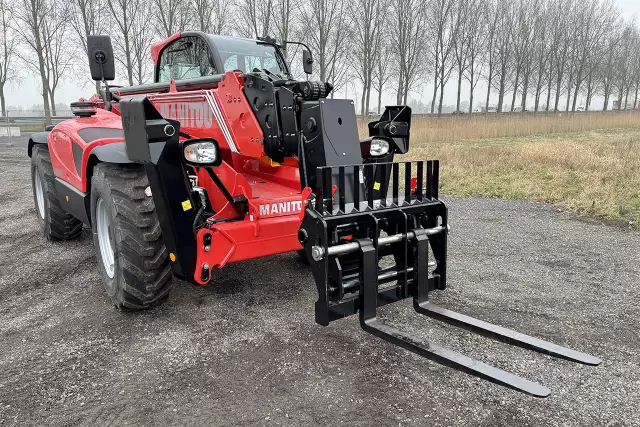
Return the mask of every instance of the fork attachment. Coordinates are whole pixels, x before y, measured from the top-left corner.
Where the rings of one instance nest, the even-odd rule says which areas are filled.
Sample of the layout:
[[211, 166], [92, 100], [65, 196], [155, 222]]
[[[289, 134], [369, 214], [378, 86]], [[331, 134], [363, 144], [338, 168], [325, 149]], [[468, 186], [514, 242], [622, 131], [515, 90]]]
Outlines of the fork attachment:
[[[563, 347], [436, 306], [429, 301], [429, 292], [446, 289], [446, 260], [448, 227], [446, 206], [438, 197], [439, 165], [437, 161], [414, 162], [322, 167], [317, 168], [316, 188], [306, 209], [299, 236], [310, 263], [319, 295], [315, 308], [315, 321], [324, 327], [333, 321], [358, 313], [362, 329], [376, 336], [436, 362], [518, 391], [538, 397], [546, 397], [551, 393], [548, 388], [445, 348], [423, 341], [419, 337], [383, 323], [376, 315], [378, 307], [412, 297], [415, 312], [514, 345], [583, 364], [598, 365], [601, 361], [593, 356]], [[385, 266], [391, 256], [395, 265]], [[375, 193], [381, 199], [372, 199]]]

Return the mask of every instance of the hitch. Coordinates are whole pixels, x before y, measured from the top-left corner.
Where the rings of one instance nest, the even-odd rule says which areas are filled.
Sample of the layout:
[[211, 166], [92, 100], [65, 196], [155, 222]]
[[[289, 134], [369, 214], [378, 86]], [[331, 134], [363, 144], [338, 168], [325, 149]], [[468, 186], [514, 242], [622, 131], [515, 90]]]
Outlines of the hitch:
[[[429, 301], [429, 292], [446, 289], [446, 259], [448, 226], [446, 206], [438, 197], [439, 166], [437, 161], [391, 163], [322, 167], [317, 168], [315, 203], [308, 204], [299, 234], [312, 269], [319, 295], [315, 308], [316, 322], [325, 326], [333, 321], [358, 313], [361, 326], [365, 331], [436, 362], [515, 390], [539, 397], [546, 397], [551, 393], [548, 388], [440, 346], [422, 341], [414, 335], [385, 324], [376, 316], [378, 307], [412, 297], [414, 310], [418, 313], [500, 341], [582, 364], [599, 365], [600, 359], [437, 306]], [[382, 269], [379, 262], [385, 256], [392, 256], [396, 264]], [[388, 182], [376, 183], [373, 177], [380, 177]], [[381, 187], [389, 190], [385, 193], [376, 190]], [[332, 191], [337, 180], [337, 192]]]

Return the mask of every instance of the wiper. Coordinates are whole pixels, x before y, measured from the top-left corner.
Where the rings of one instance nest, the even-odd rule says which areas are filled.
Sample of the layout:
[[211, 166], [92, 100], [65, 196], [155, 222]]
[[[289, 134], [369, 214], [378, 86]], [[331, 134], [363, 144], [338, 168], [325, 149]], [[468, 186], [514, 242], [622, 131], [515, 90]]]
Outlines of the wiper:
[[173, 53], [186, 51], [187, 49], [193, 45], [193, 42], [189, 41], [185, 41], [180, 47], [170, 50], [167, 51], [167, 53]]

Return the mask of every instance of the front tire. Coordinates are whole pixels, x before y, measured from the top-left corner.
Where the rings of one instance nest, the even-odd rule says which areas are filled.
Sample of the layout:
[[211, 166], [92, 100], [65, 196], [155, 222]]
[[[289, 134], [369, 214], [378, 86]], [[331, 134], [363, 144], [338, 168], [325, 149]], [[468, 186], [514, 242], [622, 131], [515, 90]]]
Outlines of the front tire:
[[91, 190], [91, 220], [94, 246], [105, 290], [116, 307], [138, 310], [145, 309], [160, 303], [167, 297], [171, 287], [172, 274], [167, 250], [162, 237], [153, 199], [145, 195], [144, 189], [149, 185], [143, 166], [133, 165], [120, 165], [101, 163], [94, 168]]
[[46, 146], [42, 145], [34, 145], [31, 157], [31, 171], [32, 185], [37, 218], [44, 235], [49, 240], [68, 240], [76, 238], [81, 235], [83, 225], [81, 221], [65, 211], [60, 204], [55, 188], [55, 180], [49, 152]]

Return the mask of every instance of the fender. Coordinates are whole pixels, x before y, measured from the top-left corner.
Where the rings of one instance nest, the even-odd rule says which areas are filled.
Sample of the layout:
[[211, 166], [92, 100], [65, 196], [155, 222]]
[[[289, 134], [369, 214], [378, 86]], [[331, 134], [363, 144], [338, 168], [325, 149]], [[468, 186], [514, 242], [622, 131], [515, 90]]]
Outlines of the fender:
[[115, 163], [119, 164], [134, 163], [127, 157], [125, 142], [115, 142], [95, 147], [89, 152], [89, 157], [95, 156], [99, 162]]
[[[66, 211], [86, 224], [90, 226], [90, 219], [89, 192], [84, 193], [59, 178], [55, 178], [55, 183], [56, 191], [61, 205]], [[120, 164], [127, 163], [132, 163], [126, 155], [124, 142], [115, 142], [100, 146], [94, 147], [89, 154], [89, 162], [87, 166], [87, 173], [92, 173], [94, 165], [100, 162], [116, 163]], [[86, 177], [90, 182], [90, 175]]]
[[42, 144], [46, 145], [48, 140], [48, 136], [50, 132], [51, 131], [46, 131], [42, 132], [39, 132], [31, 134], [31, 135], [28, 142], [28, 156], [31, 157], [32, 155], [33, 146], [36, 144]]

